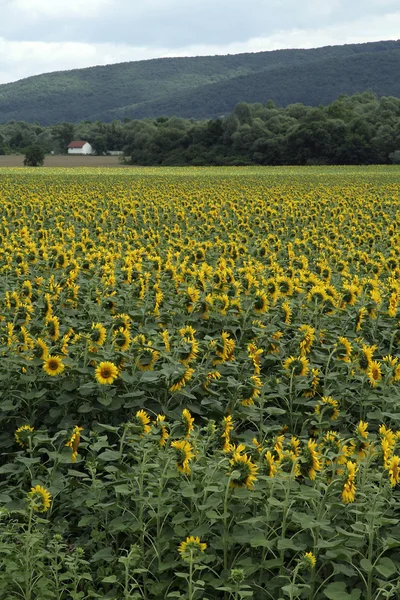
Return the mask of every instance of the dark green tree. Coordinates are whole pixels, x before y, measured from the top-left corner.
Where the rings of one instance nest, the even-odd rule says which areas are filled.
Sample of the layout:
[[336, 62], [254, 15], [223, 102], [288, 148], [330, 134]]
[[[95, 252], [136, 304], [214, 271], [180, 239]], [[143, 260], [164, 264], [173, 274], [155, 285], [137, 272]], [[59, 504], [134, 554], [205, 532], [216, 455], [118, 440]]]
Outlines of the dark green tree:
[[44, 162], [45, 154], [43, 148], [35, 144], [28, 147], [25, 152], [24, 165], [33, 167], [42, 166]]

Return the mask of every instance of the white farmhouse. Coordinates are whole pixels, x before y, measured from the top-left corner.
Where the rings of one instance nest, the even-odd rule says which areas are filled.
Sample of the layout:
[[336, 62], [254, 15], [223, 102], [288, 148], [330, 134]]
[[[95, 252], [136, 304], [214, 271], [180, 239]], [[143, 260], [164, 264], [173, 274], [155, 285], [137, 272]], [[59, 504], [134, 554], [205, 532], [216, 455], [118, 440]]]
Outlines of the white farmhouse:
[[91, 145], [86, 141], [73, 141], [67, 146], [68, 150], [68, 154], [75, 155], [84, 155], [93, 154], [93, 149]]

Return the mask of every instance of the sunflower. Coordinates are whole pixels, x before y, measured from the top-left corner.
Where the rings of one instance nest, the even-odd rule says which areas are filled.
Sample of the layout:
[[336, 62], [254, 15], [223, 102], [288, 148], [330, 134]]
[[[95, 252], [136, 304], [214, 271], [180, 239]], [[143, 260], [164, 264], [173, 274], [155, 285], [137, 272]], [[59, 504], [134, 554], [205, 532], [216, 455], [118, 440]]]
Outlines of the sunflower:
[[292, 436], [289, 443], [289, 447], [290, 449], [297, 458], [300, 454], [300, 441], [297, 437], [293, 436]]
[[394, 455], [389, 459], [386, 467], [388, 471], [389, 475], [389, 479], [391, 487], [396, 486], [400, 481], [400, 456]]
[[311, 369], [312, 378], [310, 386], [303, 394], [304, 397], [309, 398], [313, 398], [316, 394], [320, 378], [319, 379], [320, 373], [320, 372], [318, 368], [315, 368]]
[[308, 372], [309, 362], [306, 358], [302, 356], [296, 357], [290, 356], [292, 357], [287, 358], [283, 364], [283, 368], [288, 371], [292, 372], [295, 376], [305, 376]]
[[64, 371], [65, 367], [62, 361], [62, 358], [58, 356], [52, 356], [50, 355], [44, 360], [43, 369], [49, 376], [56, 376], [60, 374]]
[[241, 401], [242, 406], [249, 406], [254, 404], [254, 399], [260, 396], [260, 391], [262, 387], [262, 383], [260, 378], [255, 375], [249, 378], [245, 385], [243, 394], [245, 397]]
[[358, 332], [361, 330], [362, 324], [364, 319], [367, 314], [368, 316], [368, 311], [365, 307], [361, 307], [359, 311], [358, 312], [355, 323], [355, 331]]
[[114, 339], [114, 343], [119, 352], [125, 352], [129, 348], [131, 341], [129, 330], [122, 327], [120, 327], [113, 333]]
[[332, 461], [331, 459], [333, 454], [339, 465], [340, 464], [344, 464], [349, 453], [348, 446], [344, 444], [338, 433], [333, 431], [327, 431], [320, 444], [320, 450], [323, 454], [328, 455], [327, 462], [329, 465]]
[[215, 351], [218, 357], [218, 358], [213, 361], [214, 365], [220, 364], [224, 362], [231, 362], [234, 358], [233, 354], [235, 347], [235, 341], [231, 338], [229, 333], [223, 331], [221, 335], [221, 340], [213, 340], [212, 346], [215, 346]]
[[163, 341], [165, 349], [165, 351], [169, 353], [171, 350], [171, 348], [169, 338], [169, 334], [167, 329], [164, 329], [161, 334], [161, 337]]
[[137, 365], [138, 369], [143, 372], [152, 370], [160, 355], [159, 353], [150, 347], [150, 345], [142, 347], [139, 353]]
[[324, 302], [328, 300], [328, 296], [326, 292], [325, 286], [321, 284], [317, 284], [317, 285], [312, 286], [309, 292], [308, 293], [307, 298], [311, 303], [315, 304], [319, 304]]
[[315, 568], [316, 564], [316, 558], [312, 552], [306, 552], [303, 556], [301, 560], [300, 564], [303, 569], [307, 571], [311, 571]]
[[90, 336], [91, 341], [97, 345], [98, 346], [103, 346], [104, 343], [106, 339], [107, 332], [105, 327], [100, 323], [92, 323], [92, 330]]
[[250, 491], [253, 487], [254, 483], [257, 479], [256, 475], [257, 475], [258, 468], [250, 459], [247, 454], [240, 454], [237, 450], [230, 461], [232, 468], [231, 474], [238, 470], [238, 475], [231, 475], [230, 486], [232, 487], [240, 488], [247, 487]]
[[271, 278], [266, 281], [266, 290], [269, 295], [271, 298], [273, 304], [275, 304], [280, 294], [278, 283], [275, 279]]
[[315, 480], [317, 472], [321, 470], [320, 454], [317, 449], [317, 443], [310, 439], [308, 442], [306, 447], [303, 452], [302, 467], [303, 472], [308, 476], [310, 480]]
[[367, 372], [368, 380], [371, 386], [372, 387], [376, 387], [381, 379], [382, 379], [382, 374], [381, 365], [382, 364], [377, 361], [371, 361], [368, 368]]
[[356, 474], [358, 469], [356, 463], [351, 461], [347, 461], [346, 466], [346, 477], [343, 488], [342, 493], [342, 499], [345, 504], [351, 503], [355, 501], [356, 488], [355, 484]]
[[381, 446], [383, 458], [383, 464], [386, 469], [388, 464], [393, 454], [395, 448], [396, 442], [396, 436], [391, 429], [387, 429], [385, 425], [381, 425], [379, 429], [379, 433], [381, 438]]
[[262, 291], [257, 291], [256, 294], [256, 299], [254, 303], [254, 312], [258, 314], [262, 314], [266, 312], [268, 309], [268, 299], [266, 294]]
[[360, 421], [356, 427], [355, 432], [358, 436], [364, 439], [368, 439], [368, 433], [367, 428], [368, 430], [368, 422], [366, 422]]
[[35, 357], [39, 358], [43, 360], [47, 358], [49, 355], [49, 348], [45, 341], [41, 338], [37, 338], [36, 341], [34, 352]]
[[100, 363], [97, 367], [95, 371], [95, 377], [99, 384], [104, 385], [112, 384], [118, 376], [118, 370], [117, 366], [113, 363], [108, 361], [105, 361]]
[[182, 364], [187, 365], [197, 357], [199, 349], [199, 345], [196, 340], [187, 338], [182, 339], [183, 344], [178, 353], [179, 357], [179, 360]]
[[223, 417], [222, 423], [222, 427], [223, 431], [221, 435], [222, 438], [224, 438], [224, 442], [223, 449], [224, 452], [230, 452], [232, 445], [230, 441], [230, 436], [231, 432], [233, 429], [233, 420], [231, 415], [230, 415]]
[[14, 436], [17, 443], [19, 445], [24, 448], [27, 444], [28, 438], [31, 437], [32, 432], [33, 434], [34, 429], [32, 426], [28, 425], [22, 425], [15, 431]]
[[318, 402], [315, 408], [315, 412], [318, 416], [322, 413], [328, 417], [332, 421], [336, 420], [340, 414], [339, 405], [338, 401], [329, 396], [323, 396]]
[[247, 348], [248, 349], [249, 357], [252, 360], [254, 368], [254, 375], [259, 375], [261, 370], [260, 365], [260, 360], [262, 353], [263, 355], [263, 350], [262, 348], [258, 348], [255, 343], [250, 343]]
[[194, 369], [190, 368], [186, 368], [182, 376], [181, 372], [174, 377], [173, 378], [173, 384], [170, 386], [169, 391], [173, 393], [174, 392], [180, 391], [192, 377], [195, 371]]
[[194, 429], [193, 425], [194, 421], [194, 419], [191, 415], [190, 411], [186, 409], [184, 409], [182, 413], [182, 419], [185, 429], [185, 438], [189, 438], [191, 433]]
[[117, 329], [121, 328], [129, 330], [131, 327], [132, 320], [130, 316], [128, 314], [124, 313], [118, 313], [112, 317], [114, 321], [113, 327]]
[[178, 548], [178, 552], [180, 553], [182, 559], [186, 561], [191, 563], [194, 561], [199, 559], [201, 555], [207, 548], [207, 544], [201, 542], [199, 537], [190, 536], [186, 538], [186, 540], [181, 542]]
[[303, 335], [302, 336], [299, 343], [300, 351], [300, 356], [306, 356], [310, 352], [312, 344], [315, 338], [315, 329], [308, 325], [303, 325], [299, 328], [299, 332]]
[[358, 287], [356, 285], [352, 284], [347, 284], [343, 286], [342, 305], [343, 308], [347, 303], [349, 306], [353, 306], [356, 304], [358, 296], [360, 291]]
[[281, 295], [286, 296], [290, 296], [293, 294], [294, 288], [293, 280], [287, 277], [283, 276], [279, 276], [278, 278], [277, 276], [277, 281], [279, 292]]
[[161, 447], [165, 447], [169, 435], [166, 424], [166, 418], [164, 415], [158, 414], [154, 423], [155, 427], [160, 430], [160, 437], [159, 444]]
[[193, 449], [190, 443], [186, 440], [176, 440], [171, 443], [171, 447], [175, 449], [177, 456], [177, 461], [176, 465], [179, 471], [184, 474], [189, 475], [191, 471], [189, 463], [194, 456], [192, 451]]
[[50, 336], [53, 341], [57, 341], [60, 335], [60, 323], [58, 317], [54, 316], [50, 316], [46, 321], [49, 333]]
[[283, 434], [279, 434], [274, 440], [274, 444], [273, 448], [279, 460], [282, 455], [283, 453], [283, 445], [285, 440], [285, 436]]
[[282, 303], [282, 307], [281, 307], [283, 312], [283, 316], [285, 324], [291, 324], [292, 310], [289, 302], [286, 301]]
[[217, 371], [211, 371], [206, 374], [206, 379], [203, 383], [203, 386], [205, 390], [209, 391], [210, 386], [213, 381], [217, 381], [221, 378], [221, 374]]
[[369, 346], [363, 343], [361, 352], [358, 358], [359, 364], [360, 369], [367, 372], [372, 362], [373, 358], [373, 353], [377, 350], [377, 345]]
[[299, 460], [292, 451], [284, 451], [280, 456], [279, 466], [284, 473], [288, 473], [293, 476], [296, 477], [300, 476], [301, 472]]
[[189, 286], [186, 291], [188, 299], [187, 300], [186, 305], [188, 313], [192, 313], [194, 309], [201, 296], [201, 292], [193, 286]]
[[148, 434], [151, 430], [151, 428], [149, 424], [150, 422], [150, 418], [147, 413], [143, 410], [139, 410], [138, 412], [137, 410], [135, 417], [136, 421], [140, 427], [141, 429], [141, 435], [143, 435]]
[[47, 511], [51, 505], [51, 495], [48, 490], [41, 486], [37, 485], [31, 488], [31, 491], [27, 495], [27, 497], [31, 507], [34, 511], [42, 513]]
[[265, 465], [266, 475], [271, 478], [275, 476], [279, 462], [275, 460], [274, 456], [272, 455], [271, 451], [267, 451], [265, 455]]
[[351, 358], [352, 346], [348, 339], [344, 337], [339, 337], [337, 342], [335, 346], [336, 346], [336, 351], [335, 355], [337, 359], [346, 362], [350, 362]]
[[179, 329], [179, 333], [182, 338], [188, 338], [192, 340], [194, 339], [196, 333], [196, 329], [189, 325], [187, 325]]
[[78, 448], [80, 441], [80, 432], [84, 430], [83, 429], [82, 427], [75, 426], [71, 435], [70, 439], [66, 442], [66, 446], [71, 448], [72, 450], [72, 462], [75, 463], [78, 455]]

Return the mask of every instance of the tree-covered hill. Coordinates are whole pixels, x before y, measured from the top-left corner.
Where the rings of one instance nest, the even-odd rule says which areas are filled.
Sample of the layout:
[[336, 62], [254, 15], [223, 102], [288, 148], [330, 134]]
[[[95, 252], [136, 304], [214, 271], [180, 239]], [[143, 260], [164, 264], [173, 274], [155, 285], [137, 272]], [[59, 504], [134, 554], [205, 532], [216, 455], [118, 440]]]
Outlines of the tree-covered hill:
[[376, 53], [367, 53], [339, 58], [328, 58], [303, 64], [286, 67], [276, 67], [265, 70], [198, 87], [194, 89], [172, 94], [167, 98], [162, 97], [121, 109], [117, 109], [96, 115], [99, 120], [107, 121], [128, 117], [137, 119], [161, 115], [170, 116], [178, 115], [185, 118], [214, 118], [229, 114], [238, 102], [257, 103], [272, 100], [280, 107], [299, 102], [312, 106], [322, 104], [327, 105], [343, 93], [351, 95], [365, 91], [373, 91], [379, 96], [393, 96], [400, 97], [400, 46], [399, 49]]
[[378, 96], [387, 95], [400, 96], [400, 40], [374, 43], [333, 46], [308, 50], [283, 50], [222, 56], [158, 59], [59, 72], [30, 77], [14, 83], [0, 85], [0, 122], [16, 121], [38, 122], [44, 125], [62, 121], [76, 122], [84, 120], [154, 117], [165, 115], [199, 118], [214, 117], [229, 113], [238, 101], [265, 103], [269, 98], [282, 106], [297, 102], [313, 105], [330, 102], [343, 93], [350, 94], [372, 89]]

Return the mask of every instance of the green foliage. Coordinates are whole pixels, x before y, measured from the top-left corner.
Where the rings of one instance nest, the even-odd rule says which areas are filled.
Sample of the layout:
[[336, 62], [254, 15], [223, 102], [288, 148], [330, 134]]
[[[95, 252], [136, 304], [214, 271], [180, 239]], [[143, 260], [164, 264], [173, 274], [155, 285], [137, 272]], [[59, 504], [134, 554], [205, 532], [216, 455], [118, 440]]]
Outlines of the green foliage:
[[14, 83], [0, 85], [0, 113], [2, 122], [21, 119], [46, 125], [63, 121], [76, 123], [86, 119], [109, 121], [165, 115], [192, 118], [214, 118], [229, 114], [238, 102], [265, 102], [270, 99], [282, 106], [297, 102], [313, 105], [326, 104], [336, 99], [341, 93], [352, 94], [370, 89], [380, 96], [387, 95], [400, 96], [400, 41], [364, 43], [305, 50], [284, 50], [223, 56], [187, 58], [168, 58], [126, 63], [53, 73], [27, 78]]
[[26, 166], [33, 167], [42, 166], [44, 162], [45, 155], [44, 151], [40, 146], [35, 144], [35, 145], [30, 146], [26, 149], [25, 153], [24, 164]]
[[393, 97], [378, 97], [370, 91], [350, 97], [343, 95], [327, 106], [312, 107], [299, 103], [280, 108], [270, 101], [266, 105], [240, 102], [226, 118], [196, 121], [174, 117], [161, 117], [154, 119], [115, 121], [110, 123], [83, 121], [78, 124], [64, 123], [47, 127], [12, 121], [0, 127], [0, 144], [6, 153], [20, 153], [29, 145], [38, 144], [47, 152], [65, 153], [71, 139], [89, 140], [98, 156], [114, 150], [124, 151], [126, 162], [137, 165], [192, 166], [213, 165], [287, 165], [384, 164], [397, 163], [400, 144], [400, 99]]

